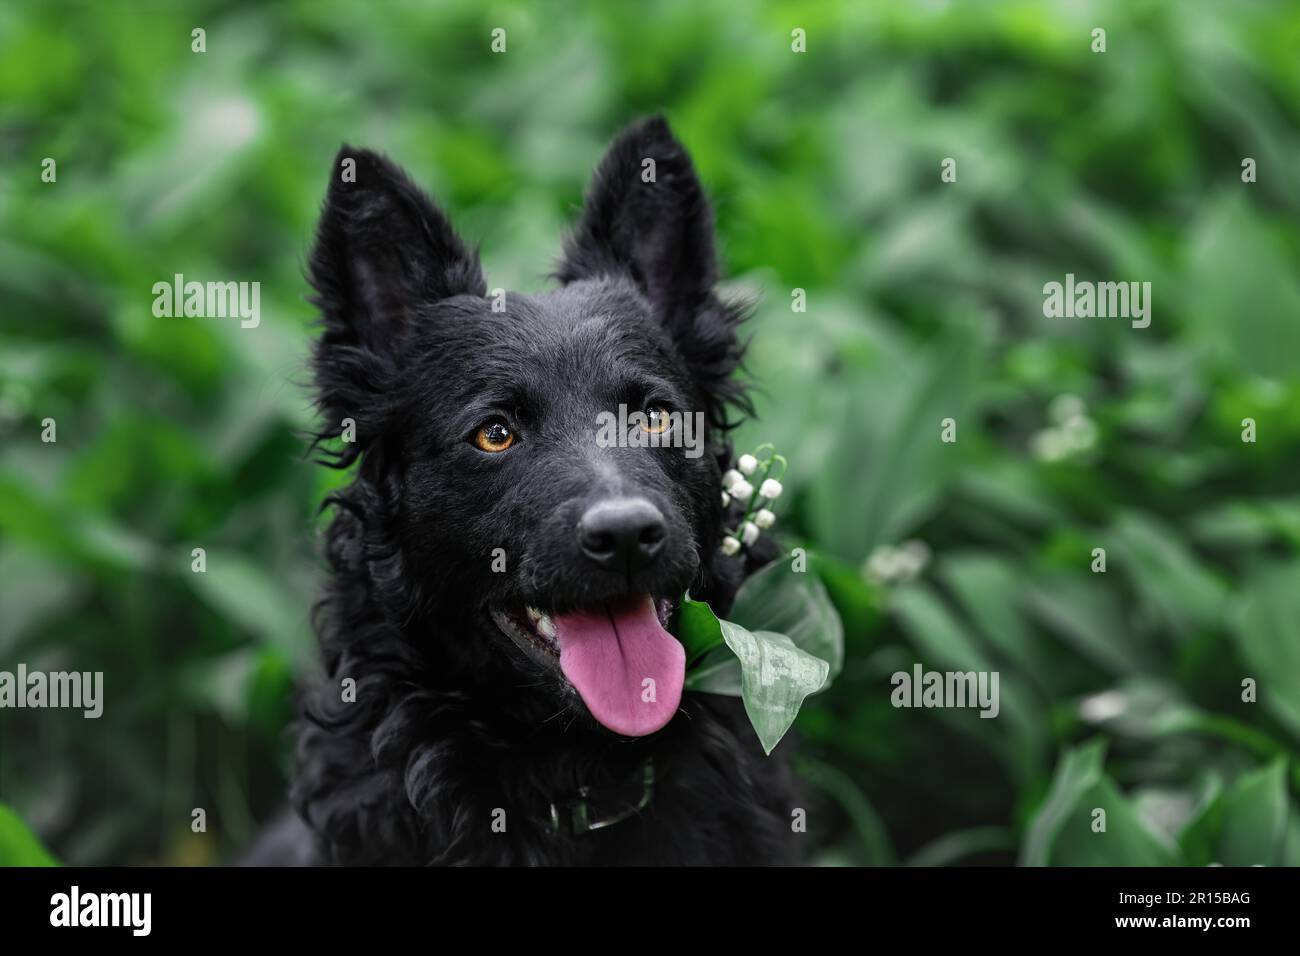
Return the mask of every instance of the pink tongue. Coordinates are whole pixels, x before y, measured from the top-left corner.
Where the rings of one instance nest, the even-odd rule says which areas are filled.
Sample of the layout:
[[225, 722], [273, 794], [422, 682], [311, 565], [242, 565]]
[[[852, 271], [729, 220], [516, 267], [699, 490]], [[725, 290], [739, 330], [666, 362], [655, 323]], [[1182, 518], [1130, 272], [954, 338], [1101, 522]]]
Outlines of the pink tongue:
[[593, 716], [608, 729], [627, 736], [644, 736], [666, 725], [678, 709], [684, 680], [685, 648], [661, 626], [650, 597], [629, 598], [603, 607], [554, 616], [561, 670], [578, 691]]

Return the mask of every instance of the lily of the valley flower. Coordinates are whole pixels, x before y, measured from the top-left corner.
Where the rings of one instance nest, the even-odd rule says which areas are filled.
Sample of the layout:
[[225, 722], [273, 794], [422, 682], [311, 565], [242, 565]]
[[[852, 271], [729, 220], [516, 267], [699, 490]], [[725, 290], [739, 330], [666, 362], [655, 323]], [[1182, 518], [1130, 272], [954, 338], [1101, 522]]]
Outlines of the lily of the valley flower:
[[[724, 508], [735, 502], [744, 505], [744, 512], [736, 529], [729, 531], [720, 546], [724, 554], [733, 555], [756, 543], [762, 531], [774, 527], [776, 516], [768, 505], [782, 494], [783, 488], [779, 479], [786, 470], [786, 458], [774, 453], [771, 443], [760, 446], [753, 454], [743, 454], [737, 459], [736, 468], [730, 469], [724, 474], [722, 499]], [[751, 475], [754, 481], [747, 480]]]
[[924, 542], [912, 538], [899, 546], [881, 545], [875, 548], [863, 566], [863, 574], [866, 579], [877, 584], [903, 584], [915, 580], [924, 571], [930, 560], [930, 549]]

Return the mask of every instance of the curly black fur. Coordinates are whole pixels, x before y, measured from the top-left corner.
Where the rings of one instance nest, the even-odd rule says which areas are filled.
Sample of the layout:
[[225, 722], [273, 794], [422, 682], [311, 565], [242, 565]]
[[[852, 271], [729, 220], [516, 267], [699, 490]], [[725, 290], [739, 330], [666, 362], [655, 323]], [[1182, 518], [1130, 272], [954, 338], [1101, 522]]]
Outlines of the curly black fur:
[[[736, 559], [722, 556], [720, 475], [731, 459], [728, 413], [749, 409], [735, 375], [743, 352], [736, 335], [744, 310], [717, 297], [712, 215], [690, 160], [663, 120], [652, 117], [621, 132], [601, 163], [556, 275], [563, 286], [542, 296], [507, 295], [507, 309], [494, 312], [478, 260], [431, 201], [392, 162], [346, 146], [338, 155], [309, 268], [324, 326], [313, 359], [325, 459], [337, 468], [357, 464], [354, 481], [329, 499], [336, 512], [324, 544], [331, 580], [315, 612], [325, 675], [306, 700], [292, 800], [298, 818], [265, 837], [250, 861], [368, 864], [734, 864], [792, 862], [792, 786], [781, 754], [765, 757], [737, 699], [688, 693], [668, 726], [644, 738], [622, 738], [597, 724], [561, 676], [536, 664], [493, 625], [486, 608], [515, 601], [563, 612], [630, 593], [679, 596], [686, 589], [725, 614], [744, 575], [772, 552]], [[614, 492], [643, 495], [664, 513], [670, 540], [656, 563], [642, 571], [616, 574], [586, 565], [573, 545], [575, 519], [594, 498]], [[706, 414], [706, 454], [691, 459], [679, 449], [596, 449], [591, 436], [597, 411], [652, 401]], [[653, 801], [635, 817], [589, 834], [554, 833], [548, 809], [584, 787], [618, 792], [650, 757], [657, 771]], [[489, 456], [466, 440], [490, 416], [505, 416], [522, 437], [517, 449]], [[347, 418], [355, 422], [355, 442], [336, 443]], [[506, 549], [507, 572], [492, 570], [496, 548]], [[642, 181], [646, 158], [655, 160], [655, 181]], [[355, 701], [345, 702], [342, 684], [355, 680]]]

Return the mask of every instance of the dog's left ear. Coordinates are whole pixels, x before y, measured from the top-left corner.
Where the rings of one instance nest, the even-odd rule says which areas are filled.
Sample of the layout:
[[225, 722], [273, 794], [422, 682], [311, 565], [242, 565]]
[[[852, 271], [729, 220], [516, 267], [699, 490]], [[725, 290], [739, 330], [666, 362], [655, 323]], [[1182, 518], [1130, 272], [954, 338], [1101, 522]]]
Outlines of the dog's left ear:
[[318, 404], [329, 432], [347, 417], [357, 422], [357, 441], [346, 445], [340, 460], [347, 463], [387, 426], [390, 384], [396, 379], [410, 334], [432, 305], [457, 295], [483, 296], [487, 290], [477, 254], [461, 240], [442, 211], [395, 164], [377, 153], [344, 145], [335, 159], [309, 267], [309, 278], [316, 292], [313, 302], [321, 309], [323, 330], [316, 344], [314, 367]]
[[743, 391], [731, 378], [743, 355], [736, 331], [745, 314], [740, 306], [722, 301], [712, 291], [717, 278], [712, 211], [690, 159], [662, 117], [656, 116], [631, 124], [616, 137], [595, 172], [579, 223], [565, 241], [563, 260], [555, 275], [563, 282], [606, 276], [628, 276], [635, 282], [675, 341], [676, 345], [711, 401], [710, 418], [719, 425], [725, 421], [725, 403], [741, 401]]

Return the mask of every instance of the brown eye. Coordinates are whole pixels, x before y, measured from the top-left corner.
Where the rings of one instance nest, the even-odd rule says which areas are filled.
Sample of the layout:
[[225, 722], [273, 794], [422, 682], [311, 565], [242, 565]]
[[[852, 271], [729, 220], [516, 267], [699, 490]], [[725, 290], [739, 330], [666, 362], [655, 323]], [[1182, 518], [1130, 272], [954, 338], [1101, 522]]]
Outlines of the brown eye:
[[640, 425], [645, 432], [656, 434], [660, 434], [666, 431], [671, 423], [668, 411], [660, 406], [649, 406], [645, 411], [646, 421]]
[[515, 440], [515, 435], [505, 423], [500, 421], [493, 421], [481, 427], [474, 435], [473, 442], [477, 448], [485, 452], [494, 453], [502, 452], [511, 447]]

